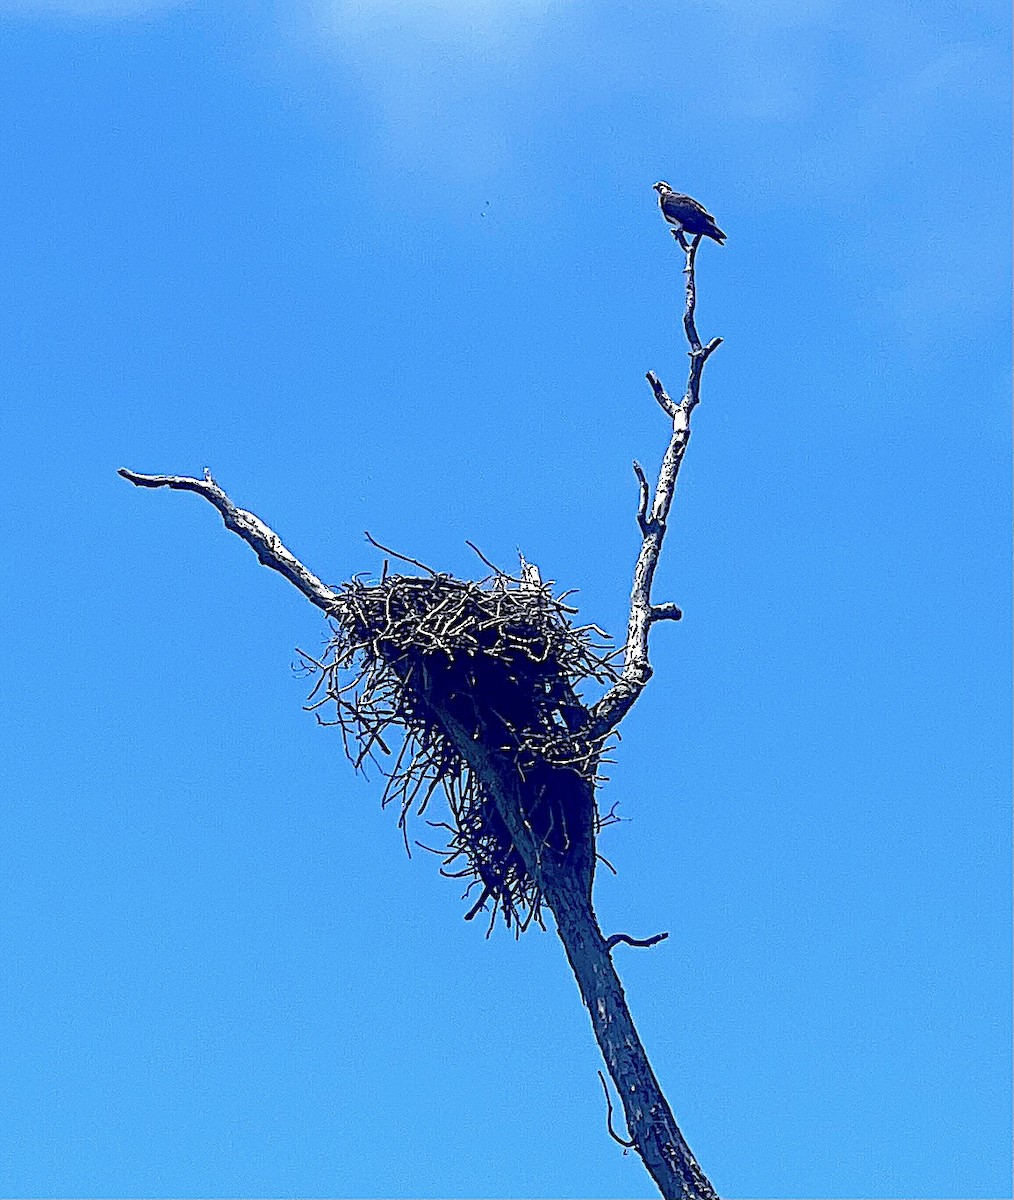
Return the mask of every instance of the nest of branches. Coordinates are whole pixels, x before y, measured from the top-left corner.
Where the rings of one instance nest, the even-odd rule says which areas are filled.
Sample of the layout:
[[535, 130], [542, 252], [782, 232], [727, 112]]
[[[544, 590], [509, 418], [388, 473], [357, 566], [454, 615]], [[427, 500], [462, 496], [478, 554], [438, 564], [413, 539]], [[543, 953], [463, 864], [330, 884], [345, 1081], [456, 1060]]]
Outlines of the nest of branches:
[[450, 819], [428, 823], [445, 834], [444, 847], [422, 846], [442, 856], [442, 875], [468, 880], [464, 895], [474, 900], [465, 919], [489, 908], [491, 930], [499, 913], [518, 934], [540, 918], [541, 896], [480, 773], [469, 760], [468, 739], [515, 768], [524, 782], [522, 819], [541, 852], [565, 855], [580, 832], [591, 844], [601, 822], [593, 800], [604, 744], [581, 733], [588, 715], [577, 691], [588, 679], [607, 684], [618, 676], [613, 664], [617, 653], [597, 625], [573, 625], [575, 610], [538, 579], [495, 573], [475, 582], [431, 572], [427, 577], [387, 574], [382, 579], [372, 583], [356, 578], [341, 587], [333, 616], [333, 636], [319, 660], [300, 651], [304, 667], [318, 678], [306, 704], [321, 723], [339, 727], [347, 755], [358, 770], [373, 762], [387, 778], [383, 802], [399, 806], [399, 823], [409, 849], [407, 823], [410, 813], [423, 814], [438, 789], [447, 799]]

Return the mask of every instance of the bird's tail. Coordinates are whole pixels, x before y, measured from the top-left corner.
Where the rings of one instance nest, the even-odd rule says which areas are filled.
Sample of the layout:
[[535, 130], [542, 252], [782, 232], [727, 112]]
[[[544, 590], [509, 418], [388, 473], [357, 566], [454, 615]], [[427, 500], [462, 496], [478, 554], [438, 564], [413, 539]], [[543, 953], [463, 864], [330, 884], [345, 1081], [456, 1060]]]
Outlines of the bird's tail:
[[718, 227], [716, 223], [712, 220], [710, 228], [704, 231], [705, 235], [710, 237], [721, 245], [726, 241], [726, 234]]

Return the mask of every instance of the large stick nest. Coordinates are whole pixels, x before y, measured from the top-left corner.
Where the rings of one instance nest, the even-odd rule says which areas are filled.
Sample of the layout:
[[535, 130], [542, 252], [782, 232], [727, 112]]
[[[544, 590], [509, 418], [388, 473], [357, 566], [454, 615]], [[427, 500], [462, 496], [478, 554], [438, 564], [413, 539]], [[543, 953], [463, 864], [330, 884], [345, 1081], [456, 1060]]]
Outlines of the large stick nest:
[[446, 845], [433, 849], [443, 857], [442, 874], [468, 880], [465, 896], [477, 887], [480, 893], [465, 918], [491, 907], [490, 930], [498, 914], [519, 933], [540, 918], [541, 897], [482, 779], [463, 757], [440, 720], [448, 712], [478, 740], [512, 763], [526, 784], [524, 821], [540, 848], [566, 855], [580, 820], [591, 845], [601, 823], [593, 805], [579, 805], [573, 797], [593, 795], [603, 751], [603, 743], [581, 733], [587, 714], [577, 691], [589, 679], [604, 684], [616, 679], [615, 651], [597, 626], [572, 624], [575, 611], [542, 582], [497, 572], [477, 582], [434, 573], [427, 577], [388, 575], [370, 584], [357, 577], [340, 588], [330, 643], [319, 660], [300, 651], [306, 669], [318, 676], [307, 705], [322, 723], [339, 727], [348, 757], [358, 770], [373, 761], [387, 778], [383, 802], [398, 804], [400, 825], [408, 848], [407, 817], [414, 810], [421, 815], [438, 788], [447, 796], [449, 820], [428, 823], [446, 834]]

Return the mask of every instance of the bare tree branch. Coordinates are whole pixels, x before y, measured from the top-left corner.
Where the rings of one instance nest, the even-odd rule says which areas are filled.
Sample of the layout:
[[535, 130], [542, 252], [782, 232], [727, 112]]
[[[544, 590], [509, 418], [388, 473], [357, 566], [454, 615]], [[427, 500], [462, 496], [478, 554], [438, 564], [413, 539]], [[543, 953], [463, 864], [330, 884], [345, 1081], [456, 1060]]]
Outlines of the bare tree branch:
[[636, 939], [624, 933], [613, 934], [606, 941], [606, 948], [609, 952], [618, 944], [623, 943], [638, 948], [647, 948], [669, 938], [668, 932], [664, 932], [646, 939]]
[[679, 471], [690, 436], [690, 417], [700, 398], [700, 383], [704, 364], [721, 342], [719, 337], [702, 346], [695, 324], [696, 289], [695, 278], [695, 260], [701, 237], [697, 234], [689, 244], [680, 233], [676, 239], [685, 251], [685, 290], [684, 329], [689, 346], [690, 366], [685, 394], [679, 404], [674, 403], [655, 374], [651, 371], [646, 376], [658, 404], [672, 418], [673, 432], [661, 466], [652, 501], [647, 503], [647, 482], [641, 469], [635, 465], [640, 487], [638, 521], [642, 534], [642, 544], [635, 567], [621, 677], [591, 709], [588, 731], [592, 737], [603, 736], [620, 722], [640, 695], [652, 674], [648, 648], [649, 630], [655, 621], [680, 619], [682, 612], [674, 604], [652, 605], [651, 590], [663, 543]]
[[655, 398], [658, 403], [663, 410], [671, 419], [675, 420], [678, 411], [678, 407], [665, 390], [661, 383], [653, 373], [648, 373], [647, 378], [649, 383], [652, 388]]
[[329, 615], [334, 613], [339, 597], [300, 562], [284, 545], [278, 535], [251, 512], [238, 508], [214, 480], [209, 470], [205, 468], [204, 479], [170, 475], [145, 475], [122, 468], [117, 473], [137, 486], [151, 488], [165, 487], [176, 490], [192, 491], [202, 496], [218, 509], [227, 528], [239, 535], [255, 552], [263, 565], [278, 572], [291, 582], [315, 605]]
[[686, 337], [692, 352], [698, 351], [701, 345], [695, 324], [696, 291], [695, 284], [695, 265], [696, 255], [701, 239], [701, 235], [696, 235], [689, 247], [682, 238], [681, 244], [686, 254], [686, 263], [684, 269], [684, 273], [686, 277], [686, 301], [683, 320]]

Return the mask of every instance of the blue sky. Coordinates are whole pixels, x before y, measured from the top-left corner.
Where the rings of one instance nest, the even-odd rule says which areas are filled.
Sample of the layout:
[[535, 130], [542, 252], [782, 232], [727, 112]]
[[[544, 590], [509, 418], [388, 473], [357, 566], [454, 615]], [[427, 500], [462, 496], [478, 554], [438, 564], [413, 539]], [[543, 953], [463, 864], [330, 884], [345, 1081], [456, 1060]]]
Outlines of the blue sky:
[[322, 644], [319, 615], [190, 496], [133, 491], [114, 470], [198, 472], [206, 465], [328, 582], [380, 566], [362, 531], [461, 575], [477, 573], [465, 537], [503, 562], [519, 547], [579, 597], [585, 617], [621, 634], [635, 544], [633, 458], [657, 464], [667, 436], [642, 374], [682, 387], [678, 263], [650, 188], [661, 177], [703, 200], [730, 237], [699, 255], [699, 330], [727, 341], [709, 363], [657, 589], [687, 614], [654, 634], [655, 680], [630, 717], [605, 801], [630, 819], [602, 838], [620, 877], [602, 876], [596, 897], [604, 929], [672, 935], [653, 951], [616, 951], [637, 1023], [687, 1138], [722, 1195], [745, 1197], [993, 1197], [1010, 1195], [1009, 28], [995, 3], [460, 0], [178, 5], [153, 0], [0, 0], [0, 369], [4, 401], [4, 767], [0, 920], [0, 1193], [6, 1196], [639, 1197], [652, 1192], [646, 1173], [607, 1138], [592, 1032], [553, 933], [484, 937], [427, 854], [407, 859], [377, 784], [353, 777], [335, 737], [302, 712], [294, 649]]

